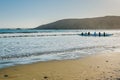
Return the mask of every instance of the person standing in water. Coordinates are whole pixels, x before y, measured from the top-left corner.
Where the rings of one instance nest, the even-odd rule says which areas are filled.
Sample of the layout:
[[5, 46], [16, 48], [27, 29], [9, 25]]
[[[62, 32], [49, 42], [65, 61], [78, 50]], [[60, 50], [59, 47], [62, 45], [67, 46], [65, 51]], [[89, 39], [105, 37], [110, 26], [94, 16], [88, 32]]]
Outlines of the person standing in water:
[[94, 36], [96, 36], [96, 32], [94, 32]]
[[88, 37], [90, 34], [90, 32], [88, 32]]
[[83, 37], [83, 32], [81, 34]]
[[99, 36], [101, 36], [101, 33], [99, 31]]
[[106, 36], [104, 31], [103, 36]]

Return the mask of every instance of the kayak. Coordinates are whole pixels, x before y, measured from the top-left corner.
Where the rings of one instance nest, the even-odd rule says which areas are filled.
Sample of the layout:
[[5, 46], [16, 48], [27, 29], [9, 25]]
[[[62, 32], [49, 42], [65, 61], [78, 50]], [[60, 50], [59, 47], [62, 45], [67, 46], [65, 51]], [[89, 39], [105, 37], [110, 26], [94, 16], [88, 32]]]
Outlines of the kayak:
[[95, 36], [93, 37], [99, 36], [99, 37], [101, 36], [106, 37], [114, 35], [112, 34], [107, 34], [109, 33], [103, 34], [98, 34], [100, 33], [96, 34], [82, 34], [81, 32], [80, 36]]

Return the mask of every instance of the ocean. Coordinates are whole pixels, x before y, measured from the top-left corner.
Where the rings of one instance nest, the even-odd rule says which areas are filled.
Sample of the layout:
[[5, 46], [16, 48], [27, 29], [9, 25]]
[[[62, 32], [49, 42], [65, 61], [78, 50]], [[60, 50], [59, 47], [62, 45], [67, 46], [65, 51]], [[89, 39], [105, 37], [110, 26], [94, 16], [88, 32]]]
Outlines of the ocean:
[[[0, 32], [0, 68], [4, 68], [17, 65], [24, 64], [28, 64], [36, 62], [45, 61], [56, 60], [75, 59], [81, 58], [94, 54], [103, 53], [120, 52], [120, 30], [26, 30], [28, 29], [22, 30], [17, 30], [1, 29]], [[84, 33], [88, 32], [92, 33], [97, 32], [95, 33], [101, 32], [101, 33], [105, 32], [109, 34], [113, 34], [114, 35], [103, 37], [105, 36], [83, 36], [79, 35], [83, 32]]]

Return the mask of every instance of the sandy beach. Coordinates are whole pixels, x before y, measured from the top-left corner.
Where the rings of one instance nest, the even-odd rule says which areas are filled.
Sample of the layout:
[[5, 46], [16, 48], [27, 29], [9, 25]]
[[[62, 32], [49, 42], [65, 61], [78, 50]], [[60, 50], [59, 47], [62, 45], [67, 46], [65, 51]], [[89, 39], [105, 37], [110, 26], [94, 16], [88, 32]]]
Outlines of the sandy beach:
[[24, 65], [20, 65], [12, 67], [1, 69], [0, 70], [0, 80], [120, 80], [120, 53], [106, 53], [102, 54], [94, 55], [80, 59], [72, 60], [54, 61], [41, 62], [30, 64]]

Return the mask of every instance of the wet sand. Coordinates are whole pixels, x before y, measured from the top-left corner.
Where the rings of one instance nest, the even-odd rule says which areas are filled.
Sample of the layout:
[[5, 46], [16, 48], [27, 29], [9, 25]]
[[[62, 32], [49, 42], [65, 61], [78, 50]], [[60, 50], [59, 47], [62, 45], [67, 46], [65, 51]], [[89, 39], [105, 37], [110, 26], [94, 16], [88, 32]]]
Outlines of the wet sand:
[[120, 80], [120, 53], [104, 53], [106, 54], [91, 55], [93, 56], [86, 57], [82, 59], [70, 60], [56, 61], [40, 62], [31, 64], [23, 65], [16, 66], [3, 69], [0, 69], [0, 80]]

